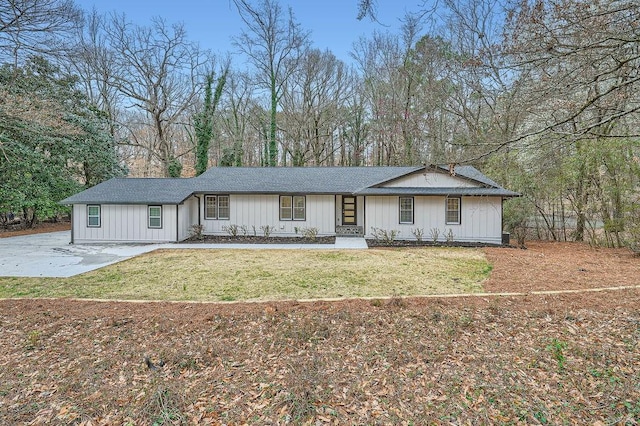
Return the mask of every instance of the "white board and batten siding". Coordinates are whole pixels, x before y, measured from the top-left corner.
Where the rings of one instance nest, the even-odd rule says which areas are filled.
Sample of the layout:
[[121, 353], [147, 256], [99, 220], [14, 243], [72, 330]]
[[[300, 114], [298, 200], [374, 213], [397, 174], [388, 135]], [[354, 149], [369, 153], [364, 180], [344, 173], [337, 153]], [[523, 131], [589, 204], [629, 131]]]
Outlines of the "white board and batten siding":
[[198, 223], [198, 199], [193, 196], [186, 200], [183, 204], [179, 205], [179, 241], [182, 241], [192, 236], [192, 226]]
[[257, 235], [264, 235], [261, 226], [272, 226], [271, 236], [300, 236], [300, 232], [296, 233], [295, 228], [318, 228], [318, 236], [335, 235], [334, 195], [306, 195], [305, 220], [289, 220], [281, 221], [279, 216], [280, 202], [280, 195], [248, 194], [231, 194], [229, 199], [230, 209], [230, 219], [226, 220], [205, 219], [205, 194], [201, 194], [201, 211], [202, 223], [204, 227], [204, 234], [213, 235], [229, 235], [224, 228], [231, 225], [246, 226], [249, 234], [253, 235], [253, 226]]
[[423, 188], [427, 187], [432, 188], [441, 187], [445, 188], [462, 187], [473, 187], [478, 185], [470, 181], [469, 180], [443, 173], [427, 172], [417, 172], [411, 174], [384, 184], [383, 187], [414, 187]]
[[100, 211], [100, 227], [88, 227], [88, 210], [86, 204], [74, 204], [73, 209], [73, 235], [74, 243], [111, 242], [130, 242], [143, 243], [172, 242], [176, 241], [176, 205], [162, 205], [162, 228], [148, 228], [148, 205], [118, 205], [102, 204]]
[[436, 196], [414, 196], [414, 224], [399, 224], [399, 196], [366, 196], [366, 238], [373, 238], [372, 228], [401, 231], [396, 239], [405, 240], [416, 240], [412, 231], [416, 229], [423, 229], [423, 241], [431, 240], [431, 229], [439, 229], [439, 241], [446, 241], [445, 235], [451, 230], [455, 241], [464, 242], [480, 242], [494, 244], [501, 244], [502, 232], [502, 202], [501, 197], [475, 197], [465, 196], [461, 197], [461, 224], [446, 224], [446, 197]]

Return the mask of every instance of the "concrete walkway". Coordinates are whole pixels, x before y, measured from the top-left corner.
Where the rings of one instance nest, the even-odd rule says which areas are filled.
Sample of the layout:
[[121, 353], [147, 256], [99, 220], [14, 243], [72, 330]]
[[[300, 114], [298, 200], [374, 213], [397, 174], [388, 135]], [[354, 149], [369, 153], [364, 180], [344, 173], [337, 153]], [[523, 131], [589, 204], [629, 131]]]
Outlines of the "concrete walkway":
[[87, 272], [159, 249], [251, 249], [258, 250], [281, 249], [291, 250], [300, 249], [367, 249], [365, 238], [337, 237], [335, 244], [181, 244], [84, 244], [70, 245], [70, 230], [61, 232], [37, 234], [5, 238], [0, 238], [0, 277], [69, 277]]

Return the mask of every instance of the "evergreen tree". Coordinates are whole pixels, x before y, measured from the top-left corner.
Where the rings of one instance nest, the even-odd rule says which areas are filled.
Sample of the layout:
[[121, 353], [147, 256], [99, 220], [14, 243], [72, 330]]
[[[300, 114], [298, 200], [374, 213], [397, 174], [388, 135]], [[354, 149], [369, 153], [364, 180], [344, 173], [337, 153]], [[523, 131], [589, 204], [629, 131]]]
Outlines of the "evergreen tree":
[[57, 203], [61, 200], [81, 189], [124, 173], [117, 160], [115, 142], [108, 131], [108, 124], [103, 115], [89, 104], [86, 99], [75, 87], [77, 82], [75, 77], [62, 74], [59, 69], [43, 59], [35, 57], [29, 60], [24, 67], [17, 68], [9, 65], [0, 66], [0, 96], [4, 101], [0, 106], [0, 212], [22, 215], [28, 226], [34, 224], [37, 219], [51, 217], [67, 209]]

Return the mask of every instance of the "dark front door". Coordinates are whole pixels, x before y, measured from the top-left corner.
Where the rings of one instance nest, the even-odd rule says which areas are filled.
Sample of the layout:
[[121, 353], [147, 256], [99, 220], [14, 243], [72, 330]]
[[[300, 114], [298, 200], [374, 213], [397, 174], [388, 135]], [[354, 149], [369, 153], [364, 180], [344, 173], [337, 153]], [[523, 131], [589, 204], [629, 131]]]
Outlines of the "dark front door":
[[357, 218], [356, 197], [350, 196], [342, 196], [342, 225], [357, 225]]

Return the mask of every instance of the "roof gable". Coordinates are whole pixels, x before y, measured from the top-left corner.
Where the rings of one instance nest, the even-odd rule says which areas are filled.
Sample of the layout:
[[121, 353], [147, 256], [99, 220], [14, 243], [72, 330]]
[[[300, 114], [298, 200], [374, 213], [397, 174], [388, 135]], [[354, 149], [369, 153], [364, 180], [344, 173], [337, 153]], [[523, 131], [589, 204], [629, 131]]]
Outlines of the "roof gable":
[[377, 187], [404, 187], [409, 188], [414, 187], [418, 188], [457, 187], [474, 187], [483, 186], [483, 184], [470, 179], [459, 176], [452, 176], [447, 173], [439, 173], [432, 170], [426, 170], [422, 169], [413, 173], [400, 177], [376, 186]]

